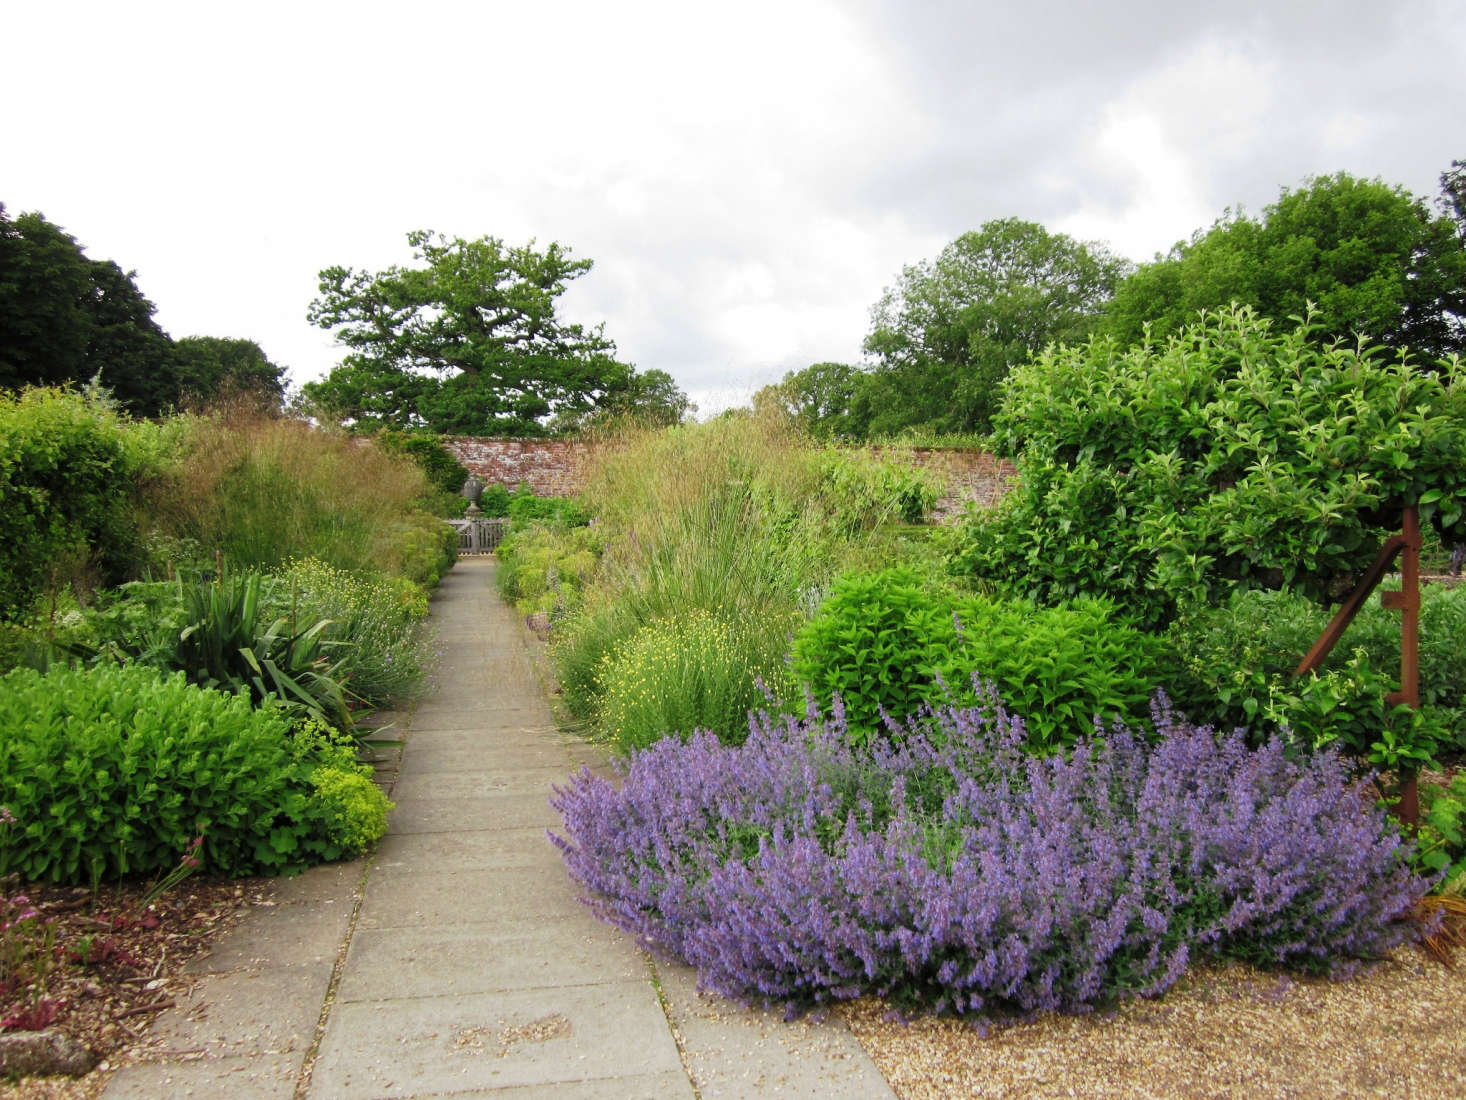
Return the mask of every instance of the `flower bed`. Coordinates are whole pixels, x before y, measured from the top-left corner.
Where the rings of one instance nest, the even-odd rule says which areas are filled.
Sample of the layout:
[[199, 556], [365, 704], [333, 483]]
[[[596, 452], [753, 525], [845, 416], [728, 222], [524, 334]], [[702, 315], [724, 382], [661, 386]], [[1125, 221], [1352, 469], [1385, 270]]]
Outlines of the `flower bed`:
[[1276, 741], [1257, 749], [1184, 722], [1158, 699], [1152, 740], [1120, 727], [1079, 742], [1070, 756], [1025, 756], [1025, 729], [989, 692], [978, 706], [927, 714], [895, 740], [857, 752], [847, 742], [843, 719], [757, 717], [744, 746], [725, 746], [708, 733], [663, 741], [632, 758], [619, 785], [583, 770], [555, 794], [567, 834], [555, 840], [597, 914], [698, 968], [705, 987], [737, 998], [799, 1009], [870, 993], [907, 1005], [996, 1017], [1047, 1009], [1079, 1012], [1130, 994], [1157, 995], [1201, 956], [1328, 974], [1393, 948], [1412, 934], [1399, 918], [1429, 887], [1409, 870], [1405, 843], [1333, 752], [1292, 762]]

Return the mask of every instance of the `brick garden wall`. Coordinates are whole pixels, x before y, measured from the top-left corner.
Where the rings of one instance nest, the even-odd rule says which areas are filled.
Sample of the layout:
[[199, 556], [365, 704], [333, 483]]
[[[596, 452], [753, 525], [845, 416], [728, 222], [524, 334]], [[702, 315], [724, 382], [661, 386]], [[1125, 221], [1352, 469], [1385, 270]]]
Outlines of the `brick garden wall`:
[[[500, 484], [512, 491], [523, 481], [539, 496], [568, 496], [579, 491], [590, 447], [581, 441], [557, 439], [497, 439], [474, 437], [451, 437], [444, 440], [445, 445], [472, 474], [488, 485]], [[884, 453], [935, 473], [947, 484], [947, 495], [937, 504], [936, 517], [939, 522], [959, 514], [969, 501], [987, 507], [999, 501], [1017, 474], [1011, 463], [984, 452], [930, 448], [871, 449], [877, 455]]]
[[450, 437], [443, 440], [446, 448], [475, 476], [487, 485], [501, 485], [512, 491], [521, 483], [527, 483], [537, 496], [570, 496], [579, 491], [582, 483], [582, 470], [588, 451], [587, 445], [577, 440], [549, 439], [499, 439], [475, 437]]

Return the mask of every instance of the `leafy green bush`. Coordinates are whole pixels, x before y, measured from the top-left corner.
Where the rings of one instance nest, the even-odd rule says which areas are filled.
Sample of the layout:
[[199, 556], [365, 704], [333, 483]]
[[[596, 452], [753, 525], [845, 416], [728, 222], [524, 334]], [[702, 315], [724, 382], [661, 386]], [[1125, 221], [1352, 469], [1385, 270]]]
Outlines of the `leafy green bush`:
[[384, 430], [374, 437], [385, 450], [408, 457], [422, 469], [432, 486], [441, 493], [457, 496], [470, 476], [468, 470], [443, 444], [441, 437], [429, 432], [407, 432]]
[[533, 522], [547, 522], [569, 527], [584, 526], [591, 518], [590, 512], [578, 501], [572, 498], [538, 497], [527, 484], [521, 484], [508, 500], [506, 511], [514, 529], [519, 529]]
[[1176, 704], [1194, 719], [1224, 727], [1244, 726], [1260, 741], [1276, 729], [1287, 729], [1296, 744], [1311, 749], [1335, 742], [1344, 751], [1384, 767], [1419, 766], [1440, 750], [1457, 752], [1466, 747], [1461, 719], [1466, 707], [1466, 594], [1432, 585], [1423, 588], [1420, 639], [1420, 711], [1386, 705], [1383, 697], [1400, 685], [1400, 617], [1372, 602], [1366, 605], [1317, 674], [1295, 679], [1291, 674], [1328, 624], [1330, 613], [1304, 597], [1288, 591], [1243, 591], [1218, 607], [1188, 607], [1169, 628], [1167, 686]]
[[882, 727], [882, 712], [900, 721], [933, 696], [935, 676], [954, 650], [958, 639], [951, 595], [935, 591], [929, 580], [910, 567], [899, 566], [873, 573], [840, 576], [815, 615], [797, 632], [793, 644], [792, 672], [799, 681], [808, 685], [819, 705], [828, 713], [835, 695], [840, 695], [850, 732], [859, 739]]
[[1038, 607], [1030, 603], [977, 596], [958, 601], [955, 607], [960, 637], [950, 656], [937, 669], [956, 703], [974, 700], [969, 677], [975, 674], [992, 683], [1008, 707], [1024, 717], [1030, 751], [1045, 752], [1072, 746], [1078, 738], [1091, 734], [1096, 717], [1107, 723], [1117, 716], [1133, 721], [1144, 717], [1160, 676], [1161, 643], [1123, 618], [1110, 601], [1084, 597], [1053, 607]]
[[600, 530], [586, 526], [568, 527], [558, 524], [536, 523], [510, 533], [496, 548], [498, 589], [503, 599], [513, 603], [520, 614], [547, 612], [557, 619], [578, 605], [583, 589], [594, 573], [604, 548]]
[[1084, 593], [1110, 596], [1149, 624], [1167, 621], [1181, 602], [1221, 602], [1234, 587], [1295, 587], [1318, 599], [1371, 563], [1383, 534], [1399, 529], [1402, 507], [1419, 501], [1422, 516], [1449, 542], [1466, 538], [1466, 374], [1459, 362], [1445, 364], [1439, 373], [1419, 369], [1397, 354], [1370, 347], [1318, 347], [1307, 323], [1280, 335], [1245, 308], [1211, 315], [1160, 346], [1149, 341], [1128, 349], [1099, 339], [1081, 347], [1053, 347], [1010, 374], [996, 426], [999, 449], [1017, 456], [1020, 483], [995, 512], [971, 518], [954, 549], [959, 569], [1047, 603]]
[[172, 869], [195, 836], [204, 838], [200, 857], [208, 870], [228, 874], [285, 871], [344, 852], [342, 840], [362, 837], [373, 830], [365, 814], [333, 827], [337, 805], [349, 802], [331, 787], [339, 780], [314, 777], [321, 766], [340, 770], [353, 766], [290, 740], [290, 718], [273, 704], [254, 710], [245, 697], [194, 687], [180, 673], [168, 677], [155, 669], [132, 665], [87, 669], [15, 670], [0, 681], [0, 802], [16, 819], [0, 849], [0, 875], [17, 873], [25, 880], [82, 884], [130, 874], [156, 875]]
[[500, 484], [491, 484], [485, 488], [480, 497], [479, 504], [481, 510], [487, 517], [505, 517], [509, 515], [509, 508], [511, 497], [508, 489]]
[[648, 623], [620, 648], [603, 658], [598, 680], [600, 725], [615, 747], [624, 754], [643, 749], [669, 734], [687, 737], [697, 730], [710, 730], [725, 744], [741, 744], [747, 735], [749, 712], [769, 708], [772, 699], [788, 696], [792, 687], [784, 661], [784, 647], [774, 634], [697, 609], [677, 618]]
[[90, 572], [95, 580], [110, 584], [126, 578], [138, 561], [141, 546], [133, 509], [138, 483], [145, 469], [128, 445], [124, 426], [103, 400], [69, 390], [28, 389], [17, 395], [0, 392], [0, 553], [0, 619], [24, 612], [44, 590], [54, 591]]
[[834, 694], [840, 694], [851, 735], [863, 740], [882, 725], [881, 713], [902, 721], [926, 703], [966, 704], [976, 698], [971, 677], [992, 683], [1008, 706], [1026, 720], [1030, 750], [1043, 752], [1071, 744], [1091, 730], [1094, 716], [1142, 716], [1158, 679], [1159, 644], [1119, 616], [1111, 603], [1087, 598], [1053, 608], [979, 596], [958, 597], [928, 581], [910, 567], [895, 567], [875, 573], [845, 575], [794, 640], [793, 673], [810, 686], [817, 702], [828, 711]]
[[1419, 789], [1421, 820], [1416, 836], [1415, 865], [1422, 874], [1443, 876], [1436, 889], [1440, 892], [1459, 892], [1466, 884], [1466, 773], [1458, 773], [1448, 784], [1422, 783]]

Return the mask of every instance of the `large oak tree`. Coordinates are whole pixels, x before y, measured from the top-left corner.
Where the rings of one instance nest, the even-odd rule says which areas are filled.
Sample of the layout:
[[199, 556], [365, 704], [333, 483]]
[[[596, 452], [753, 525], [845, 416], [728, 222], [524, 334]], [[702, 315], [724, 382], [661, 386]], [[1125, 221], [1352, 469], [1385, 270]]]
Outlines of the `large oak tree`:
[[561, 320], [556, 313], [556, 301], [570, 282], [592, 269], [590, 259], [574, 259], [562, 245], [510, 247], [492, 236], [470, 241], [419, 230], [408, 235], [416, 263], [373, 272], [337, 266], [320, 271], [319, 297], [312, 302], [307, 316], [349, 349], [342, 364], [321, 381], [303, 387], [320, 412], [336, 420], [401, 427], [425, 426], [442, 433], [513, 436], [547, 434], [549, 418], [585, 413], [627, 392], [634, 370], [615, 358], [615, 345], [601, 331]]

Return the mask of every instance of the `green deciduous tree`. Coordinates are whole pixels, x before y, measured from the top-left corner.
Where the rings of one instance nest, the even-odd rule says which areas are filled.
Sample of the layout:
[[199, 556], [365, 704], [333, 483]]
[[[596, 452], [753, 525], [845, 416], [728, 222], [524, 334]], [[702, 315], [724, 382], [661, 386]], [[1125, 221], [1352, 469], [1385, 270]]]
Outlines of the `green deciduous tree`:
[[974, 518], [958, 541], [957, 559], [966, 571], [1047, 603], [1082, 595], [1108, 595], [1151, 622], [1164, 621], [1181, 602], [1222, 600], [1234, 589], [1290, 587], [1326, 599], [1371, 563], [1386, 532], [1399, 530], [1402, 507], [1414, 503], [1449, 543], [1466, 536], [1466, 366], [1454, 359], [1434, 374], [1388, 348], [1345, 345], [1326, 348], [1307, 324], [1282, 332], [1244, 306], [1210, 315], [1168, 340], [1122, 347], [1111, 338], [1046, 351], [1013, 373], [994, 430], [998, 447], [1017, 458], [1019, 483], [997, 511]]
[[155, 417], [177, 402], [179, 377], [171, 340], [151, 318], [156, 309], [135, 286], [135, 274], [124, 272], [115, 262], [90, 260], [75, 239], [38, 213], [22, 213], [11, 222], [0, 205], [0, 387], [14, 389], [26, 385], [54, 385], [86, 382], [98, 374], [128, 413]]
[[403, 426], [424, 425], [445, 433], [492, 435], [544, 435], [551, 414], [585, 412], [627, 392], [633, 369], [615, 359], [615, 347], [598, 326], [592, 330], [557, 318], [556, 301], [571, 281], [591, 270], [590, 259], [573, 259], [562, 245], [510, 247], [492, 236], [470, 241], [419, 230], [407, 235], [418, 265], [371, 272], [336, 266], [320, 272], [319, 297], [312, 302], [307, 316], [350, 349], [341, 367], [304, 389], [320, 410], [338, 418]]
[[1117, 288], [1103, 330], [1125, 344], [1139, 341], [1147, 324], [1153, 337], [1163, 339], [1196, 319], [1199, 311], [1239, 302], [1280, 323], [1307, 313], [1312, 303], [1312, 322], [1317, 339], [1351, 341], [1362, 337], [1433, 360], [1466, 350], [1466, 244], [1451, 218], [1432, 215], [1425, 202], [1398, 187], [1341, 174], [1313, 179], [1302, 190], [1287, 191], [1257, 219], [1229, 211], [1211, 229], [1175, 246], [1168, 255], [1140, 268]]
[[754, 404], [757, 409], [768, 402], [790, 417], [814, 439], [864, 438], [865, 422], [856, 414], [857, 402], [871, 375], [852, 365], [834, 362], [820, 362], [798, 371], [787, 372], [780, 382], [763, 388], [755, 395]]
[[1051, 343], [1083, 340], [1129, 264], [1097, 243], [1082, 243], [1033, 223], [1010, 218], [992, 221], [950, 243], [936, 259], [905, 268], [896, 286], [888, 289], [872, 311], [872, 327], [863, 347], [878, 360], [872, 382], [862, 394], [870, 434], [883, 434], [921, 423], [941, 431], [986, 430], [996, 406], [997, 386], [1010, 369]]
[[216, 396], [233, 392], [246, 392], [260, 395], [276, 405], [283, 401], [285, 368], [271, 362], [257, 343], [249, 339], [191, 336], [176, 340], [175, 347], [179, 365], [180, 387], [183, 397], [205, 401]]

